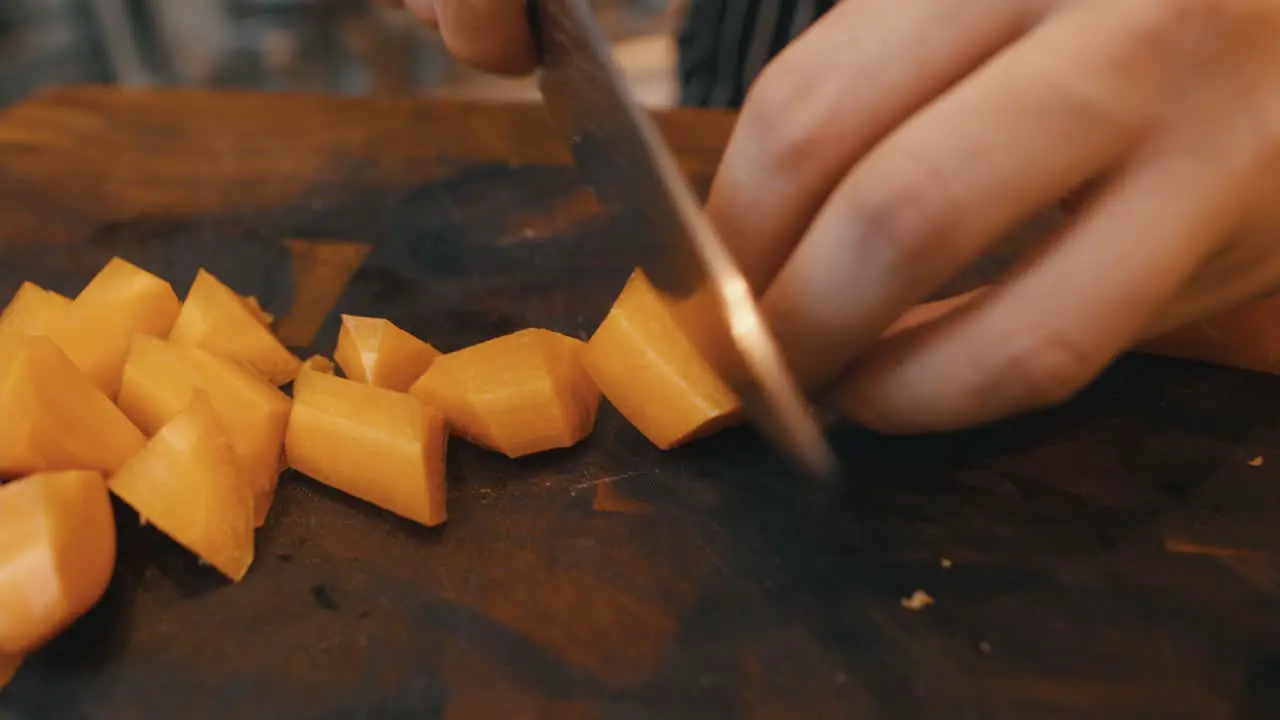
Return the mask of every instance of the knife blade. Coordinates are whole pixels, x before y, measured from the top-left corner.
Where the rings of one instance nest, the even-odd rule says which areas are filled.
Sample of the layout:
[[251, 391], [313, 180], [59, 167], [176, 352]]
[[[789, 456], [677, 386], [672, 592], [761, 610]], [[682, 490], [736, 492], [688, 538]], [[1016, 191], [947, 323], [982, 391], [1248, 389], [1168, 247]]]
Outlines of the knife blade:
[[539, 57], [537, 80], [547, 111], [569, 144], [574, 160], [604, 208], [628, 219], [618, 230], [639, 254], [638, 263], [655, 287], [667, 297], [679, 327], [740, 399], [753, 423], [794, 465], [816, 479], [830, 480], [839, 468], [819, 422], [784, 359], [737, 264], [712, 225], [653, 122], [636, 101], [586, 0], [527, 0], [529, 17]]

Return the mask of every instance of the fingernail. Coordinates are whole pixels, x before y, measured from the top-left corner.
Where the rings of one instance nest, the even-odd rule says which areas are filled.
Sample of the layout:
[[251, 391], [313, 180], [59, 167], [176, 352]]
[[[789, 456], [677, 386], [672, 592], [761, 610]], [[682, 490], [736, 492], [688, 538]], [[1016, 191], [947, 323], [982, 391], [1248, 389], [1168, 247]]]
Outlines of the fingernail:
[[438, 20], [435, 4], [435, 0], [406, 0], [406, 6], [416, 17], [425, 22], [434, 23]]

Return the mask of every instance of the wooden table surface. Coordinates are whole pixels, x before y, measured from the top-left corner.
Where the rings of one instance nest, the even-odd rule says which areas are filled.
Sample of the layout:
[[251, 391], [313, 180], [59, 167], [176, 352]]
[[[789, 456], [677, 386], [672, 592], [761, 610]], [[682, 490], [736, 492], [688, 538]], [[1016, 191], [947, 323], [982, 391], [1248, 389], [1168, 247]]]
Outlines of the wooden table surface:
[[[1076, 401], [1050, 412], [974, 432], [936, 438], [888, 439], [846, 428], [834, 436], [849, 473], [838, 489], [819, 492], [786, 473], [749, 431], [738, 429], [671, 453], [658, 452], [607, 407], [592, 438], [574, 449], [513, 462], [456, 442], [450, 452], [450, 523], [428, 532], [299, 477], [287, 475], [247, 579], [232, 587], [119, 507], [120, 561], [111, 589], [93, 613], [28, 662], [0, 699], [0, 717], [618, 717], [958, 717], [1277, 718], [1280, 708], [1280, 377], [1136, 356], [1122, 361]], [[624, 218], [601, 212], [536, 107], [445, 102], [70, 88], [38, 96], [0, 115], [0, 294], [27, 279], [73, 293], [112, 255], [121, 255], [169, 278], [182, 293], [202, 265], [283, 315], [303, 296], [324, 313], [326, 291], [342, 290], [312, 346], [332, 350], [336, 312], [384, 315], [446, 350], [532, 324], [589, 336], [621, 286], [633, 259], [617, 240]], [[733, 121], [729, 115], [675, 111], [658, 119], [694, 184], [705, 189]], [[937, 602], [916, 612], [900, 603], [918, 589]], [[348, 263], [335, 240], [368, 245]], [[300, 339], [315, 329], [300, 314], [291, 321]]]

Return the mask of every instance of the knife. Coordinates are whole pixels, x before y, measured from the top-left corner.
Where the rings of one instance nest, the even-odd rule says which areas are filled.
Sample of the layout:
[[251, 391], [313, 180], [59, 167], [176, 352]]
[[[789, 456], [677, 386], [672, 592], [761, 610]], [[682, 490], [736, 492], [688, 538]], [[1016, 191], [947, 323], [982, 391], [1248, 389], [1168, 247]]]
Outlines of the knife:
[[539, 62], [536, 81], [555, 125], [568, 141], [574, 160], [604, 208], [628, 219], [618, 230], [640, 255], [638, 263], [655, 287], [667, 297], [678, 325], [739, 398], [753, 423], [794, 465], [816, 479], [831, 480], [839, 467], [815, 414], [790, 371], [740, 269], [701, 208], [698, 199], [649, 116], [636, 101], [586, 0], [528, 0], [527, 5]]

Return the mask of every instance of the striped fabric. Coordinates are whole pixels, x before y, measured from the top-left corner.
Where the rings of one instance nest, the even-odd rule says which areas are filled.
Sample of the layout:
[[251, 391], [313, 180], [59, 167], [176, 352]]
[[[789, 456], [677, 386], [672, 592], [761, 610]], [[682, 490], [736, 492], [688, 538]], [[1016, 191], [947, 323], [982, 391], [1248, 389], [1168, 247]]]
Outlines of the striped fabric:
[[795, 37], [835, 4], [839, 0], [691, 0], [678, 41], [679, 53], [680, 103], [688, 107], [739, 108], [751, 83], [768, 61]]

